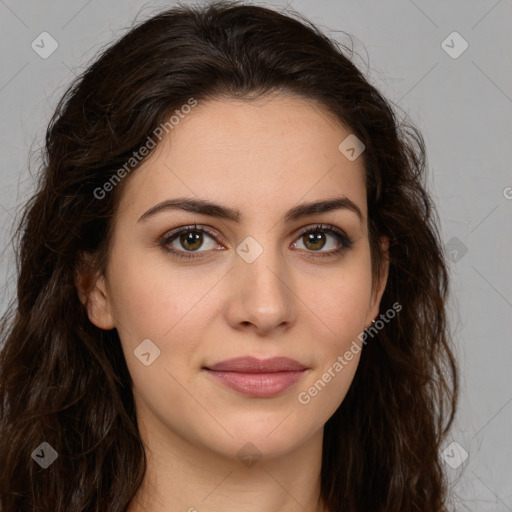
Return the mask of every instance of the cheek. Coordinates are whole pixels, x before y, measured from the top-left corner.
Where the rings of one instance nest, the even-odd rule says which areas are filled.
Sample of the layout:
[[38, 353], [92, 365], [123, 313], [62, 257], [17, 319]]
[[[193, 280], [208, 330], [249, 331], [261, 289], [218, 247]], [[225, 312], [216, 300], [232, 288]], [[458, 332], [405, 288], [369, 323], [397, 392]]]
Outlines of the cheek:
[[[370, 258], [364, 253], [356, 255], [339, 268], [339, 272], [331, 273], [329, 279], [322, 279], [315, 294], [311, 294], [307, 304], [319, 320], [316, 324], [318, 330], [317, 335], [313, 337], [316, 349], [316, 368], [305, 386], [301, 387], [305, 401], [314, 399], [315, 407], [322, 411], [321, 415], [327, 417], [334, 412], [343, 399], [350, 386], [358, 365], [363, 347], [361, 340], [370, 306], [372, 288]], [[304, 403], [298, 396], [300, 403]]]
[[122, 259], [113, 253], [109, 278], [112, 311], [120, 330], [133, 342], [147, 338], [161, 339], [167, 338], [183, 318], [199, 304], [209, 286], [209, 282], [215, 283], [214, 279], [205, 274], [200, 278], [192, 278], [190, 273], [195, 270], [174, 268], [163, 258], [150, 258], [141, 254], [127, 254]]
[[[339, 266], [339, 268], [326, 273], [324, 277], [318, 280], [316, 287], [306, 286], [307, 282], [303, 282], [301, 294], [306, 298], [307, 304], [318, 316], [324, 325], [325, 338], [329, 340], [338, 348], [360, 332], [364, 328], [371, 301], [372, 286], [370, 260], [365, 254], [355, 255]], [[309, 293], [306, 293], [309, 287]]]
[[[192, 356], [200, 342], [198, 334], [208, 322], [202, 298], [207, 290], [216, 282], [207, 276], [194, 279], [183, 269], [172, 269], [170, 265], [134, 255], [116, 259], [113, 254], [111, 269], [109, 275], [112, 310], [128, 368], [134, 382], [136, 391], [148, 404], [162, 399], [161, 405], [164, 409], [170, 400], [179, 401], [182, 393], [180, 386], [167, 371], [177, 378], [182, 385], [186, 384], [189, 377], [188, 368]], [[146, 339], [152, 340], [149, 346], [151, 362], [147, 367], [136, 355], [143, 353], [139, 348]], [[153, 353], [158, 355], [153, 360]]]
[[[187, 385], [191, 376], [190, 366], [198, 359], [198, 350], [204, 342], [203, 334], [214, 321], [220, 303], [211, 301], [207, 292], [215, 287], [222, 275], [215, 271], [201, 272], [199, 267], [187, 268], [174, 266], [163, 258], [150, 258], [133, 254], [117, 259], [114, 252], [109, 277], [112, 300], [111, 305], [128, 368], [137, 389], [149, 401], [154, 400], [153, 391], [165, 389], [167, 400], [179, 400], [181, 389], [177, 382]], [[151, 340], [150, 347], [158, 356], [146, 367], [136, 355], [146, 353], [145, 345], [140, 345], [147, 339]], [[167, 372], [171, 372], [176, 381]]]

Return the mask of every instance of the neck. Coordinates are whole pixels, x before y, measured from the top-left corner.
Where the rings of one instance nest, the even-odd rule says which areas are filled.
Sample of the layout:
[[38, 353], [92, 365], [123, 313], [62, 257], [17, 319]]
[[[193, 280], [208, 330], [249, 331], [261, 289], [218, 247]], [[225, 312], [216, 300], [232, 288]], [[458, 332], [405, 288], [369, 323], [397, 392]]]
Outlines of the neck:
[[241, 460], [230, 458], [204, 447], [193, 445], [175, 433], [163, 428], [161, 430], [140, 428], [139, 422], [139, 428], [146, 450], [147, 468], [143, 483], [128, 508], [128, 512], [223, 512], [227, 509], [242, 512], [326, 512], [320, 501], [320, 478], [323, 430], [318, 431], [294, 451], [279, 457]]

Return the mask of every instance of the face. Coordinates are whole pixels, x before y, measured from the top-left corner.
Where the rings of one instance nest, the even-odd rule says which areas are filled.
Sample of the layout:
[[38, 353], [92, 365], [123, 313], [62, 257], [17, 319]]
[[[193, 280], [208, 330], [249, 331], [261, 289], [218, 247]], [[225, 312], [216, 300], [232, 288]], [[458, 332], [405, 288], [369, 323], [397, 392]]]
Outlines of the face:
[[[277, 95], [249, 101], [219, 100], [200, 103], [181, 119], [150, 157], [124, 184], [106, 269], [88, 298], [89, 319], [103, 329], [117, 328], [132, 380], [138, 418], [143, 427], [162, 440], [177, 440], [233, 458], [248, 441], [269, 457], [292, 451], [318, 434], [343, 400], [352, 381], [360, 356], [358, 336], [376, 315], [387, 275], [372, 281], [363, 157], [350, 161], [337, 147], [351, 133], [319, 105], [293, 96]], [[306, 205], [334, 200], [330, 208], [300, 208]], [[183, 199], [189, 200], [186, 210], [176, 204]], [[220, 207], [203, 208], [206, 201]]]

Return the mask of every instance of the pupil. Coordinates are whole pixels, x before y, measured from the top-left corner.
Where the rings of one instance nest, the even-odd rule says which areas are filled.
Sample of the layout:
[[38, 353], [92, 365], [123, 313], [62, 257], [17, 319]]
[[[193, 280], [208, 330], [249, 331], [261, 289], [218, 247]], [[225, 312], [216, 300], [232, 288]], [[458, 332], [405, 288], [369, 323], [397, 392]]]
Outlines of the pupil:
[[[198, 249], [201, 245], [201, 234], [196, 232], [189, 232], [186, 234], [181, 236], [181, 240], [183, 247], [193, 250], [194, 250]], [[195, 247], [194, 245], [195, 242]]]
[[[323, 242], [323, 240], [324, 235], [319, 233], [315, 234], [316, 233], [309, 233], [307, 236], [306, 247], [308, 243], [312, 243], [313, 245], [319, 242]], [[320, 247], [312, 247], [316, 249], [323, 247], [323, 243]]]

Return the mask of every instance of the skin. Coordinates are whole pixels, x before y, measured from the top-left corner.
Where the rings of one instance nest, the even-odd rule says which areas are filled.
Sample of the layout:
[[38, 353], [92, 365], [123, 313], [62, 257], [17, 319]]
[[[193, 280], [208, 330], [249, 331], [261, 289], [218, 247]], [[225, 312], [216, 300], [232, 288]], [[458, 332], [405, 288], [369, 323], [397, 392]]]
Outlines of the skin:
[[[309, 389], [343, 355], [379, 312], [378, 308], [387, 277], [387, 262], [380, 278], [372, 280], [363, 157], [350, 162], [337, 147], [351, 132], [318, 104], [292, 95], [277, 94], [249, 101], [222, 99], [200, 102], [170, 133], [149, 157], [124, 183], [106, 269], [83, 298], [91, 321], [102, 329], [117, 328], [132, 379], [139, 427], [148, 457], [148, 471], [129, 511], [222, 511], [229, 510], [279, 512], [323, 510], [319, 501], [323, 427], [345, 397], [360, 359], [360, 352], [307, 404], [299, 403], [298, 394]], [[229, 389], [206, 374], [202, 367], [245, 354], [261, 358], [287, 355], [308, 367], [298, 384], [272, 398], [252, 398]], [[206, 199], [241, 211], [244, 217], [238, 222], [180, 210], [164, 211], [138, 221], [145, 212], [162, 201], [183, 196]], [[180, 259], [164, 251], [158, 241], [173, 228], [193, 225], [208, 226], [218, 235], [217, 241], [205, 233], [195, 259]], [[314, 214], [288, 223], [280, 220], [286, 211], [300, 203], [329, 199], [343, 195], [355, 203], [362, 212], [362, 220], [349, 208]], [[309, 244], [300, 229], [328, 223], [344, 231], [354, 242], [339, 255], [320, 257], [341, 245], [334, 235], [322, 230], [323, 243]], [[161, 354], [147, 367], [133, 353], [143, 339], [151, 339]], [[235, 250], [250, 235], [264, 251], [250, 264]], [[236, 455], [250, 441], [262, 458], [249, 468]], [[170, 244], [177, 250], [188, 251], [177, 236]]]

